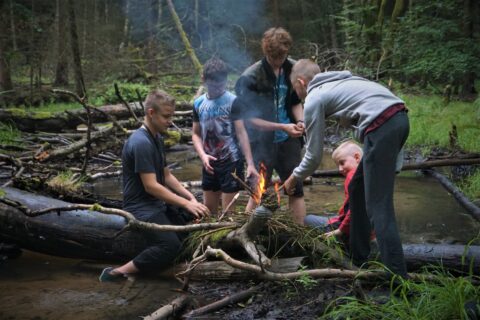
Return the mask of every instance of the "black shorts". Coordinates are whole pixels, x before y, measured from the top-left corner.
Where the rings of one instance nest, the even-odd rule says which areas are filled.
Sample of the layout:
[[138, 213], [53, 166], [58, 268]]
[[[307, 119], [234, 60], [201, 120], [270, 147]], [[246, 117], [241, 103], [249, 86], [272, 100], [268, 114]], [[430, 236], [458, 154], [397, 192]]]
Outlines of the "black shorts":
[[[252, 151], [254, 160], [257, 170], [259, 170], [259, 163], [263, 162], [267, 169], [267, 181], [271, 180], [272, 173], [274, 169], [278, 174], [282, 182], [282, 183], [291, 175], [293, 171], [301, 162], [301, 144], [300, 139], [290, 137], [285, 142], [275, 143], [269, 146], [263, 146], [252, 144]], [[303, 181], [297, 181], [297, 182], [293, 196], [298, 197], [304, 197], [303, 186]]]
[[211, 191], [215, 192], [220, 191], [224, 193], [233, 193], [243, 189], [240, 183], [232, 176], [231, 172], [236, 172], [236, 174], [240, 179], [244, 180], [244, 160], [239, 160], [235, 162], [227, 162], [229, 161], [223, 163], [213, 162], [211, 164], [214, 169], [214, 174], [208, 173], [203, 167], [202, 176], [202, 189], [205, 191]]

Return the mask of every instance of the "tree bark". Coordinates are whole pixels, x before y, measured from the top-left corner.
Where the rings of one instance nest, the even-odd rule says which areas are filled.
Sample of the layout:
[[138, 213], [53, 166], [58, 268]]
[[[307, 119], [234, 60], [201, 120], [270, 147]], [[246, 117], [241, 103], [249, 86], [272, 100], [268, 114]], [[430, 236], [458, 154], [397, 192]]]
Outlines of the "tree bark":
[[[122, 210], [110, 209], [109, 213], [103, 213], [104, 209], [95, 205], [75, 205], [56, 199], [39, 195], [13, 188], [2, 188], [3, 195], [0, 199], [0, 238], [17, 244], [21, 247], [30, 250], [58, 256], [87, 259], [98, 259], [129, 260], [145, 248], [146, 244], [145, 230], [149, 230], [161, 232], [172, 231], [176, 232], [206, 230], [230, 227], [236, 227], [236, 223], [210, 223], [194, 224], [185, 226], [167, 225], [160, 225], [134, 220], [132, 215]], [[24, 211], [30, 210], [29, 217]], [[79, 209], [72, 210], [72, 206]]]
[[57, 0], [57, 62], [54, 82], [54, 86], [64, 86], [68, 85], [68, 71], [67, 48], [66, 24], [66, 17], [65, 2], [61, 0]]
[[202, 66], [196, 55], [194, 50], [190, 43], [186, 34], [183, 28], [182, 24], [173, 4], [172, 0], [166, 0], [171, 14], [176, 26], [178, 32], [186, 49], [187, 53], [189, 56], [198, 75], [201, 76], [202, 72]]
[[76, 93], [81, 97], [86, 97], [86, 90], [83, 75], [81, 61], [79, 46], [77, 28], [75, 13], [74, 2], [73, 0], [68, 0], [69, 23], [70, 31], [70, 41], [73, 58], [73, 65], [75, 76], [75, 81]]
[[17, 51], [17, 44], [16, 29], [15, 25], [14, 12], [13, 1], [11, 0], [9, 0], [10, 10], [10, 25], [12, 41], [13, 50], [16, 51]]
[[7, 57], [7, 49], [8, 33], [7, 28], [4, 24], [6, 20], [4, 6], [1, 7], [3, 13], [0, 13], [0, 34], [3, 36], [0, 36], [0, 88], [4, 91], [8, 91], [13, 89], [11, 78], [10, 70], [9, 61]]

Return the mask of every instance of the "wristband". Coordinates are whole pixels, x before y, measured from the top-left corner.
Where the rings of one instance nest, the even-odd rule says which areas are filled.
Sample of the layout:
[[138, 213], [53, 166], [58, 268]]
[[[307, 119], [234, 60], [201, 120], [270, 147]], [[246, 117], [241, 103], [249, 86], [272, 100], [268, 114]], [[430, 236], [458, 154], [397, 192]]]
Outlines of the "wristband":
[[296, 124], [297, 123], [304, 123], [304, 121], [302, 120], [297, 120]]

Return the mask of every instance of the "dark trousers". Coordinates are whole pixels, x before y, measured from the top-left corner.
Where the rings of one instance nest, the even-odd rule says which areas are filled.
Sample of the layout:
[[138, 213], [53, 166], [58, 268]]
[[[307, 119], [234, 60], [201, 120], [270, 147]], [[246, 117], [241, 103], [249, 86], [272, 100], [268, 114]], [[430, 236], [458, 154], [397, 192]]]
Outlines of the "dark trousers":
[[[186, 234], [171, 232], [149, 232], [146, 234], [148, 246], [143, 251], [136, 256], [133, 260], [134, 265], [142, 272], [160, 271], [170, 266], [174, 261], [180, 252], [183, 240], [186, 236]], [[144, 221], [163, 225], [185, 225], [186, 222], [182, 214], [180, 214], [176, 208], [166, 206], [168, 208], [162, 212], [157, 212]]]
[[384, 265], [396, 274], [406, 277], [407, 273], [402, 246], [397, 227], [393, 203], [396, 157], [408, 137], [409, 129], [409, 122], [406, 112], [402, 111], [395, 115], [377, 129], [365, 135], [363, 150], [364, 154], [355, 174], [349, 185], [351, 218], [350, 235], [350, 248], [354, 264], [360, 265], [366, 261], [370, 252], [370, 239], [371, 229], [374, 228], [376, 235], [381, 259]]

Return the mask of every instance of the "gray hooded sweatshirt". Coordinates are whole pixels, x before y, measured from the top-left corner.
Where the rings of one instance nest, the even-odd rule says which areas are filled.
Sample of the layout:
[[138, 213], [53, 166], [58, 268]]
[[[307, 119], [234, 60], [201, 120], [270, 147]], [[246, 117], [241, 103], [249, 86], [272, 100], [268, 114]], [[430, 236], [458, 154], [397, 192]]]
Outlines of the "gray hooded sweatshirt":
[[312, 174], [318, 167], [322, 159], [325, 128], [325, 118], [332, 118], [336, 120], [343, 126], [352, 128], [356, 139], [363, 143], [365, 130], [377, 116], [390, 106], [404, 102], [380, 84], [360, 77], [354, 76], [348, 71], [334, 71], [317, 74], [308, 85], [306, 98], [304, 106], [304, 118], [306, 129], [307, 142], [305, 154], [301, 164], [292, 172], [297, 179], [303, 179]]

